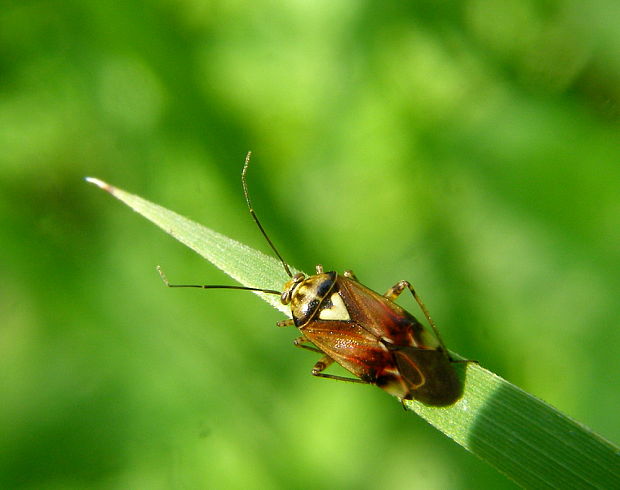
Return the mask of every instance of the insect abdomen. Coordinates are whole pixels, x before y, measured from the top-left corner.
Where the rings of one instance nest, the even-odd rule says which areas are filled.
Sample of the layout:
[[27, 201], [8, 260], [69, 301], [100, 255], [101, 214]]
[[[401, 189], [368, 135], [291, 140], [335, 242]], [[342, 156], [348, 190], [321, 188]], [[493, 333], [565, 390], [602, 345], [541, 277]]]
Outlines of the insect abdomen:
[[408, 393], [402, 398], [418, 400], [428, 405], [437, 406], [447, 406], [456, 402], [462, 394], [462, 385], [446, 353], [439, 349], [429, 350], [406, 346], [393, 351], [395, 362], [399, 372], [408, 388]]

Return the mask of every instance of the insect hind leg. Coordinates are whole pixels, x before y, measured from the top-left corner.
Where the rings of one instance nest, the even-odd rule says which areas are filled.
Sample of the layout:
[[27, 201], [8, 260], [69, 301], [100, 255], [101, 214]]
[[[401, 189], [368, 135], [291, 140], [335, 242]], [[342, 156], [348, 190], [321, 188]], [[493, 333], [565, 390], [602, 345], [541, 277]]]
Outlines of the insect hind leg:
[[338, 376], [322, 372], [335, 362], [332, 358], [324, 354], [321, 350], [314, 346], [308, 345], [309, 341], [304, 337], [299, 337], [293, 342], [296, 347], [299, 347], [310, 351], [319, 353], [324, 355], [315, 364], [311, 372], [312, 375], [318, 377], [362, 384], [370, 384], [369, 382], [361, 379]]
[[369, 382], [361, 379], [356, 378], [352, 378], [324, 373], [322, 372], [334, 362], [334, 360], [328, 356], [325, 355], [315, 364], [313, 368], [311, 373], [313, 376], [342, 381], [363, 384], [370, 384]]
[[409, 289], [413, 297], [422, 311], [426, 319], [432, 328], [442, 347], [445, 352], [448, 352], [442, 340], [436, 325], [423, 301], [409, 281], [405, 280], [401, 280], [387, 291], [383, 296], [391, 301], [395, 301], [405, 289]]
[[401, 280], [384, 294], [387, 299], [394, 301], [407, 287], [419, 306], [428, 322], [431, 326], [442, 348], [452, 363], [468, 363], [479, 364], [477, 360], [452, 359], [449, 352], [446, 348], [440, 335], [435, 323], [431, 317], [424, 303], [415, 290], [409, 281]]

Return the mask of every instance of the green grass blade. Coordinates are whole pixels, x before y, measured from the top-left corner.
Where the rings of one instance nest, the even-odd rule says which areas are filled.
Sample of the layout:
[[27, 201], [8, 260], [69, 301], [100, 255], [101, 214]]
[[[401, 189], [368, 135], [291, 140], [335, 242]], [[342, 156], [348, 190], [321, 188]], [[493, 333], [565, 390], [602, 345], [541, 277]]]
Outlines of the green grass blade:
[[[554, 408], [476, 364], [469, 363], [458, 366], [460, 373], [465, 379], [463, 396], [455, 405], [445, 408], [431, 408], [416, 402], [407, 402], [407, 406], [453, 440], [491, 465], [522, 486], [530, 488], [620, 488], [620, 449]], [[148, 201], [93, 178], [86, 178], [92, 183], [107, 191], [171, 235], [201, 255], [243, 285], [279, 290], [288, 278], [281, 265], [277, 260]], [[290, 317], [290, 311], [279, 302], [279, 296], [257, 293], [267, 302]]]
[[526, 488], [620, 488], [620, 449], [577, 422], [571, 419], [552, 407], [491, 372], [475, 364], [467, 364], [463, 398], [452, 406], [445, 408], [431, 408], [418, 403], [408, 403], [410, 408], [449, 437]]
[[[161, 228], [167, 233], [196, 252], [244, 286], [277, 290], [281, 290], [283, 285], [289, 278], [280, 262], [274, 258], [190, 220], [180, 215], [148, 201], [140, 197], [129, 193], [95, 178], [88, 177], [86, 180], [106, 191]], [[281, 303], [279, 296], [271, 294], [255, 293], [274, 307], [290, 317], [290, 309]], [[298, 271], [291, 267], [292, 274]]]

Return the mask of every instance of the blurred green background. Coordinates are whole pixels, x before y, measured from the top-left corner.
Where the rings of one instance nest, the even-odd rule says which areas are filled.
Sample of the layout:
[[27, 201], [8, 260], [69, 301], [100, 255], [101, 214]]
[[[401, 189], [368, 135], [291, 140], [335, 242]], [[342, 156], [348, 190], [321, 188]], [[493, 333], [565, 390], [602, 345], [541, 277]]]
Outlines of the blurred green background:
[[241, 194], [240, 172], [246, 150], [255, 151], [250, 183], [256, 210], [289, 263], [310, 272], [318, 261], [333, 270], [353, 269], [364, 283], [381, 292], [405, 277], [415, 283], [450, 348], [503, 376], [616, 442], [620, 440], [618, 373], [620, 345], [620, 4], [616, 1], [423, 1], [400, 5], [345, 1], [242, 2], [162, 1], [95, 2], [4, 1], [0, 10], [0, 312], [0, 488], [43, 488], [513, 488], [508, 480], [424, 423], [378, 389], [311, 378], [309, 372], [317, 357], [291, 347], [295, 330], [274, 328], [281, 315], [251, 294], [230, 291], [166, 290], [154, 269], [160, 263], [173, 282], [231, 283], [223, 274], [128, 209], [81, 179], [95, 175], [263, 250], [268, 250], [248, 214]]

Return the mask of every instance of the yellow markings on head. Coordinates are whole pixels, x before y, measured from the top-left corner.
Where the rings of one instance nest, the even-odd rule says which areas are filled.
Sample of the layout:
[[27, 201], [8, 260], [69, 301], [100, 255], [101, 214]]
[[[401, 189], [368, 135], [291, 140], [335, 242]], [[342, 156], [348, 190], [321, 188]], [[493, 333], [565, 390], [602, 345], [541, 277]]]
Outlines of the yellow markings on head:
[[319, 313], [318, 318], [322, 320], [349, 321], [350, 317], [347, 309], [342, 299], [338, 293], [332, 293], [329, 299], [329, 301], [325, 302]]

